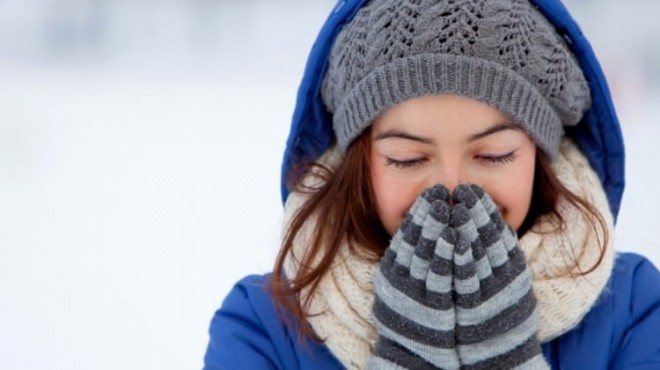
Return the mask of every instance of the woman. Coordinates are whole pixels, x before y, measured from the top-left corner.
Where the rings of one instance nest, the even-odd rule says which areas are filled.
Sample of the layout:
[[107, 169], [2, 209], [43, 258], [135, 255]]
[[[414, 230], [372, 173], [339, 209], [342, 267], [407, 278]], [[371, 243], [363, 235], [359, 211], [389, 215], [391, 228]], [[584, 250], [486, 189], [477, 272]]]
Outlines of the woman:
[[245, 368], [250, 369], [655, 369], [660, 368], [660, 342], [653, 339], [660, 322], [660, 273], [642, 256], [615, 253], [610, 242], [623, 188], [623, 141], [605, 82], [591, 49], [562, 5], [556, 1], [498, 0], [373, 0], [340, 2], [326, 22], [313, 49], [303, 78], [283, 167], [286, 222], [282, 246], [272, 274], [246, 277], [234, 287], [213, 319], [205, 362], [207, 369]]

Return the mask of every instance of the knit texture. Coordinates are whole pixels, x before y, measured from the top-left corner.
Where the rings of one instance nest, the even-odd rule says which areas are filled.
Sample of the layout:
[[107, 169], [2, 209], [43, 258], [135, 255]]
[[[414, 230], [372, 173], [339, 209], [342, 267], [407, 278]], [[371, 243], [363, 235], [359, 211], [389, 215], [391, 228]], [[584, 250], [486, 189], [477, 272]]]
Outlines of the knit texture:
[[530, 271], [518, 246], [515, 232], [506, 224], [490, 196], [475, 184], [461, 184], [456, 187], [450, 201], [449, 192], [443, 185], [437, 185], [422, 192], [413, 205], [395, 234], [379, 265], [374, 282], [375, 301], [373, 310], [375, 325], [379, 334], [373, 357], [369, 362], [368, 369], [392, 369], [402, 367], [412, 369], [517, 369], [523, 367], [539, 369], [549, 368], [543, 359], [537, 338], [538, 318]]
[[539, 322], [536, 299], [532, 291], [532, 276], [519, 245], [516, 233], [504, 220], [492, 199], [477, 185], [459, 184], [452, 195], [454, 205], [449, 226], [456, 230], [457, 238], [454, 251], [453, 265], [454, 289], [456, 298], [456, 334], [458, 355], [461, 360], [461, 369], [518, 369], [522, 368], [549, 369], [542, 356], [537, 334]]
[[544, 17], [525, 0], [373, 0], [358, 11], [354, 19], [342, 29], [333, 46], [321, 92], [324, 103], [333, 117], [333, 125], [339, 148], [344, 152], [353, 140], [382, 113], [390, 107], [409, 99], [431, 94], [458, 94], [484, 102], [503, 112], [527, 132], [544, 152], [552, 158], [556, 155], [564, 126], [577, 124], [591, 103], [588, 85], [576, 61], [562, 39]]
[[423, 192], [412, 206], [402, 224], [395, 234], [379, 265], [375, 278], [375, 301], [373, 309], [376, 328], [379, 334], [375, 349], [375, 356], [369, 364], [368, 369], [392, 369], [398, 367], [421, 369], [460, 369], [460, 360], [456, 351], [456, 310], [454, 304], [452, 266], [454, 246], [456, 242], [456, 231], [448, 226], [450, 219], [449, 193], [444, 186], [437, 186]]
[[[532, 275], [532, 287], [538, 302], [539, 321], [538, 340], [543, 344], [565, 333], [576, 326], [587, 313], [601, 293], [611, 273], [614, 255], [611, 243], [607, 244], [600, 265], [584, 275], [575, 275], [581, 271], [589, 271], [599, 258], [603, 233], [594, 233], [592, 226], [577, 210], [562, 203], [559, 208], [562, 215], [571, 227], [560, 234], [547, 232], [553, 228], [547, 219], [541, 219], [533, 228], [541, 232], [528, 231], [519, 241], [519, 245], [525, 256]], [[377, 266], [353, 255], [346, 244], [341, 247], [330, 271], [321, 280], [308, 308], [310, 324], [336, 358], [349, 370], [365, 369], [373, 353], [378, 336], [374, 324], [372, 312], [374, 301], [373, 283]], [[574, 144], [564, 139], [559, 156], [553, 164], [553, 169], [564, 186], [590, 201], [605, 219], [610, 235], [613, 229], [611, 216], [602, 186], [587, 161]], [[316, 222], [312, 216], [304, 225], [294, 242], [294, 248], [285, 265], [286, 276], [295, 276], [298, 267], [297, 262], [305, 253]], [[287, 201], [284, 227], [285, 231], [290, 221], [305, 200], [305, 194], [292, 192]], [[341, 153], [336, 149], [331, 149], [319, 161], [328, 167], [335, 167], [341, 160]], [[316, 181], [314, 176], [309, 176], [309, 181]]]

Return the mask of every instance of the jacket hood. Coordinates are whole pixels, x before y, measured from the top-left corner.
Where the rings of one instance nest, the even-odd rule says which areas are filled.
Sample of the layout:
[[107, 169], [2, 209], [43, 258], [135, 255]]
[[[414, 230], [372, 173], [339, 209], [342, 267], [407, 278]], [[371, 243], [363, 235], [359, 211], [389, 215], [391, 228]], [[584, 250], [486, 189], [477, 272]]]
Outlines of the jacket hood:
[[[559, 0], [530, 0], [564, 38], [577, 59], [591, 90], [592, 106], [585, 114], [579, 124], [573, 127], [565, 127], [566, 135], [572, 137], [586, 157], [597, 174], [606, 192], [612, 214], [615, 219], [618, 213], [624, 188], [624, 145], [620, 126], [605, 77], [593, 50], [577, 24]], [[281, 171], [281, 187], [282, 201], [286, 201], [289, 191], [286, 185], [287, 175], [295, 163], [316, 159], [328, 149], [334, 140], [331, 115], [327, 111], [321, 97], [321, 86], [328, 63], [327, 59], [334, 41], [343, 25], [349, 22], [357, 12], [369, 0], [340, 0], [336, 5], [322, 27], [311, 50], [298, 91], [290, 132], [287, 141]]]

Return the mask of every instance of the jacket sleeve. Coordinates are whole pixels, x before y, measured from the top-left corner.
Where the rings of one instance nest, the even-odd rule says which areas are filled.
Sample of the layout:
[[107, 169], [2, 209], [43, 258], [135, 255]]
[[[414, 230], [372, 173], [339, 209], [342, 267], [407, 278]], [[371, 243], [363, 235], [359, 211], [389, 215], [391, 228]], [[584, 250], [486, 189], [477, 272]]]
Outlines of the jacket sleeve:
[[623, 336], [611, 367], [613, 369], [643, 370], [660, 369], [660, 341], [657, 334], [660, 330], [660, 274], [655, 266], [643, 257], [632, 255], [631, 261], [632, 279], [628, 280], [630, 295], [627, 306], [620, 311], [627, 315], [626, 326]]
[[[261, 276], [249, 276], [237, 283], [225, 299], [221, 307], [215, 314], [211, 322], [209, 332], [210, 338], [204, 360], [204, 370], [249, 369], [253, 370], [284, 369], [278, 357], [277, 341], [283, 338], [272, 338], [273, 326], [281, 325], [271, 308], [272, 304], [263, 289], [266, 279]], [[272, 322], [264, 322], [264, 312], [272, 313]]]

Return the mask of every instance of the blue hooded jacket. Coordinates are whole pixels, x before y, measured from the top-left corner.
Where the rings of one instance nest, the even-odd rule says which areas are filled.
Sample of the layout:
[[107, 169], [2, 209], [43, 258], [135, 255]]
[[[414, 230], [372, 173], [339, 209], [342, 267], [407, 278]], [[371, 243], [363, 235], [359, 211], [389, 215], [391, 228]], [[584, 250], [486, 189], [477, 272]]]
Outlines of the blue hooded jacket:
[[[657, 333], [660, 328], [660, 273], [648, 260], [635, 254], [618, 254], [611, 277], [600, 298], [578, 326], [567, 333], [542, 346], [546, 359], [553, 369], [628, 369], [643, 370], [660, 369], [660, 340]], [[270, 275], [245, 277], [237, 283], [213, 318], [210, 329], [210, 339], [205, 357], [205, 369], [247, 369], [318, 370], [343, 368], [324, 345], [308, 341], [300, 343], [295, 332], [281, 320], [266, 289]], [[577, 143], [598, 175], [605, 189], [613, 216], [618, 213], [624, 186], [624, 147], [620, 127], [603, 73], [591, 48], [578, 26], [561, 3], [556, 0], [530, 0], [558, 30], [574, 53], [589, 83], [592, 95], [592, 106], [578, 125], [566, 131]], [[285, 178], [294, 163], [317, 158], [329, 148], [333, 139], [331, 119], [321, 99], [320, 89], [332, 43], [343, 25], [347, 23], [367, 0], [340, 0], [323, 26], [311, 51], [300, 86], [282, 167], [282, 200], [286, 200], [288, 193]]]

